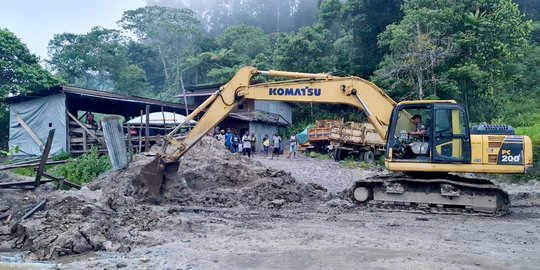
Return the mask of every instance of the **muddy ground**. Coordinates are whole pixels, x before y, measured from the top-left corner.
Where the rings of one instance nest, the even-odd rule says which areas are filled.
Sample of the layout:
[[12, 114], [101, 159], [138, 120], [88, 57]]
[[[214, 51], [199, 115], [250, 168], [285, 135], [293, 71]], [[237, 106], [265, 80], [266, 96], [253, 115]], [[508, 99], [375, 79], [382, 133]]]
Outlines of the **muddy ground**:
[[138, 170], [150, 158], [138, 157], [128, 170], [106, 174], [80, 191], [55, 191], [45, 186], [34, 192], [1, 192], [0, 205], [5, 209], [13, 208], [14, 201], [34, 202], [48, 197], [47, 208], [26, 221], [0, 225], [0, 248], [7, 249], [16, 245], [30, 259], [51, 260], [58, 263], [61, 269], [350, 269], [540, 269], [540, 184], [536, 181], [518, 185], [504, 184], [515, 205], [509, 215], [498, 217], [418, 214], [395, 212], [380, 212], [356, 207], [336, 194], [348, 187], [356, 179], [382, 173], [378, 170], [347, 169], [332, 161], [307, 158], [268, 160], [259, 155], [252, 159], [229, 154], [212, 141], [206, 140], [184, 158], [181, 165], [182, 171], [177, 180], [166, 184], [167, 191], [158, 205], [148, 199], [143, 189], [134, 186], [131, 180]]

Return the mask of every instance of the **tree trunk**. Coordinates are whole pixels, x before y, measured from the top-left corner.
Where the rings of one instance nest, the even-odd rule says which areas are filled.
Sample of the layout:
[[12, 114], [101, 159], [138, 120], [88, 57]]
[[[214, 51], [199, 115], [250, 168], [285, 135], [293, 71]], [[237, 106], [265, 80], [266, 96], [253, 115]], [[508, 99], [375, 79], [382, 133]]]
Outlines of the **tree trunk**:
[[160, 56], [160, 57], [163, 67], [165, 77], [167, 86], [170, 86], [170, 82], [169, 75], [167, 68], [166, 63], [164, 59], [160, 44], [158, 42], [157, 44], [158, 52]]
[[423, 92], [423, 75], [421, 71], [420, 71], [418, 72], [417, 72], [418, 90], [418, 95], [420, 100], [424, 99], [423, 98], [424, 93]]

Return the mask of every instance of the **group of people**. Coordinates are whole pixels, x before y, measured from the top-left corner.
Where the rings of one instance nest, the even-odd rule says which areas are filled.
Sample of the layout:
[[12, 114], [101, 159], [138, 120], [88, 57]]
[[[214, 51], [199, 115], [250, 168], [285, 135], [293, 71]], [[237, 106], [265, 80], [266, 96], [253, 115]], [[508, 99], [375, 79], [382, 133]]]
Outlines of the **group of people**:
[[[226, 131], [222, 130], [214, 137], [219, 141], [224, 143], [225, 147], [233, 153], [240, 153], [249, 157], [256, 152], [256, 141], [255, 133], [247, 131], [241, 138], [237, 132], [228, 129]], [[267, 133], [262, 140], [263, 151], [268, 159], [277, 159], [282, 152], [281, 147], [282, 139], [277, 132], [271, 137]], [[296, 157], [297, 147], [296, 135], [293, 133], [290, 138], [289, 143], [289, 153], [287, 158], [290, 158], [291, 156]]]

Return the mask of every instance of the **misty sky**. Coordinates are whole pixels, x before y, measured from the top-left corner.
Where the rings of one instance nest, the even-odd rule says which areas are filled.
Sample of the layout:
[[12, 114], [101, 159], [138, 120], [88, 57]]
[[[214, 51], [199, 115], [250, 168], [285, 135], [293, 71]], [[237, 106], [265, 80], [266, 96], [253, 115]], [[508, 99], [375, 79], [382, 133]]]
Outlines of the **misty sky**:
[[49, 40], [56, 34], [65, 32], [80, 33], [86, 33], [94, 26], [100, 25], [106, 28], [118, 28], [116, 23], [121, 17], [123, 11], [140, 7], [145, 5], [145, 0], [0, 0], [0, 28], [6, 28], [17, 35], [27, 45], [31, 52], [41, 57], [42, 59], [47, 58], [47, 45]]

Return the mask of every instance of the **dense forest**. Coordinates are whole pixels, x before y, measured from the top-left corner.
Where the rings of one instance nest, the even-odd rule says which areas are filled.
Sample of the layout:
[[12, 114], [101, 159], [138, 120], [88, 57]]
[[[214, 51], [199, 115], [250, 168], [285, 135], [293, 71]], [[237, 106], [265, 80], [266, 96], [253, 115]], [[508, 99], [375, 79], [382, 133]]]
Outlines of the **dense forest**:
[[[47, 70], [41, 68], [36, 57], [6, 28], [0, 32], [0, 92], [3, 97], [62, 83], [88, 88], [170, 100], [187, 86], [226, 82], [241, 66], [250, 65], [258, 68], [308, 72], [332, 72], [339, 75], [353, 75], [372, 80], [397, 100], [416, 99], [456, 99], [465, 105], [473, 122], [509, 123], [520, 127], [531, 127], [540, 122], [540, 24], [540, 0], [466, 0], [460, 1], [438, 0], [231, 0], [227, 1], [207, 0], [189, 1], [149, 0], [147, 6], [124, 12], [118, 23], [120, 30], [95, 27], [87, 34], [59, 33], [48, 44], [49, 59], [45, 61]], [[339, 106], [317, 106], [315, 111], [312, 107], [296, 106], [294, 116], [307, 122], [319, 117], [345, 116], [354, 120], [355, 111]], [[1, 126], [7, 126], [5, 111], [2, 107]]]

